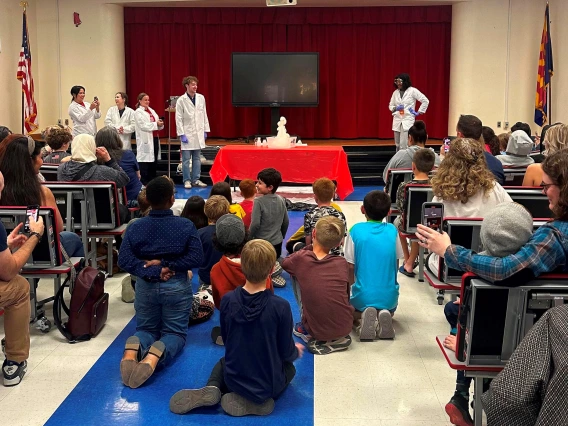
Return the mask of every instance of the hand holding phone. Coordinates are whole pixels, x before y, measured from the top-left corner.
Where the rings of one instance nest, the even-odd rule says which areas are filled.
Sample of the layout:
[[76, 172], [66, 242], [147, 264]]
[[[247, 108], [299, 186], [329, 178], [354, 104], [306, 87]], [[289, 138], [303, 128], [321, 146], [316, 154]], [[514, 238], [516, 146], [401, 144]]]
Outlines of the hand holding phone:
[[451, 141], [449, 137], [446, 137], [443, 141], [443, 148], [444, 154], [448, 152], [450, 148], [450, 145]]
[[26, 213], [26, 221], [24, 225], [24, 231], [27, 233], [33, 232], [30, 229], [30, 218], [33, 218], [33, 222], [37, 222], [38, 221], [39, 209], [40, 205], [29, 205], [31, 206], [27, 206]]
[[443, 233], [442, 225], [443, 219], [443, 203], [430, 203], [424, 203], [422, 207], [422, 224], [440, 233]]

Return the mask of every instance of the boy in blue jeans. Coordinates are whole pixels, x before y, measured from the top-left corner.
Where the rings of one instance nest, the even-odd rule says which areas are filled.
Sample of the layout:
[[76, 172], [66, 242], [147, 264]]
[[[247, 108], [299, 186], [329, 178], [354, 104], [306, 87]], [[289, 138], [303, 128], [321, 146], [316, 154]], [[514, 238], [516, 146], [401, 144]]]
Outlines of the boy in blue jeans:
[[267, 241], [257, 239], [247, 242], [241, 253], [241, 268], [246, 280], [245, 285], [225, 294], [221, 301], [220, 316], [221, 333], [225, 347], [225, 356], [219, 360], [213, 369], [206, 386], [199, 389], [180, 390], [170, 399], [170, 410], [177, 414], [184, 414], [198, 407], [215, 405], [220, 402], [223, 410], [231, 416], [258, 415], [269, 415], [274, 408], [274, 400], [284, 391], [295, 375], [294, 361], [303, 355], [303, 345], [294, 342], [292, 335], [293, 323], [292, 313], [289, 303], [266, 288], [266, 282], [272, 271], [276, 260], [276, 253], [272, 245]]
[[391, 205], [390, 197], [382, 191], [376, 190], [370, 192], [365, 196], [361, 210], [368, 221], [355, 224], [350, 230], [345, 243], [345, 258], [350, 265], [350, 275], [352, 284], [350, 302], [355, 309], [354, 316], [354, 321], [361, 319], [360, 330], [360, 341], [372, 341], [376, 337], [380, 339], [393, 339], [395, 334], [392, 324], [392, 317], [398, 305], [399, 287], [397, 281], [398, 261], [403, 255], [396, 227], [389, 223], [382, 222], [389, 212]]

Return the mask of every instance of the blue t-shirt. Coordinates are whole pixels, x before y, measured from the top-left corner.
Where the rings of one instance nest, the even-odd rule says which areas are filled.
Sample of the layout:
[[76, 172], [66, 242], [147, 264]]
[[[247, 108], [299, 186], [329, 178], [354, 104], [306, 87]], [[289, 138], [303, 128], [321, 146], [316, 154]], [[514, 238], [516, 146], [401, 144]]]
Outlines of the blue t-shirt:
[[490, 152], [484, 151], [485, 158], [489, 169], [494, 175], [498, 183], [502, 185], [504, 184], [505, 177], [502, 163], [494, 156]]
[[135, 155], [132, 151], [128, 150], [124, 150], [123, 155], [119, 163], [121, 167], [128, 176], [130, 180], [126, 186], [127, 200], [136, 200], [141, 189], [143, 185], [137, 175], [137, 171], [139, 170], [139, 166]]
[[7, 242], [7, 233], [5, 228], [3, 224], [0, 221], [0, 252], [1, 252], [5, 251], [8, 247]]
[[210, 273], [213, 266], [221, 260], [222, 253], [216, 250], [213, 245], [212, 239], [216, 229], [216, 225], [212, 224], [198, 230], [199, 237], [201, 241], [204, 255], [202, 264], [198, 271], [199, 277], [203, 283], [210, 284]]
[[344, 246], [345, 252], [345, 259], [350, 263], [354, 264], [355, 282], [352, 286], [350, 302], [356, 310], [361, 311], [368, 307], [373, 307], [379, 310], [385, 309], [391, 310], [398, 306], [399, 288], [397, 281], [397, 258], [403, 257], [396, 227], [392, 224], [373, 221], [368, 221], [355, 224], [350, 230]]

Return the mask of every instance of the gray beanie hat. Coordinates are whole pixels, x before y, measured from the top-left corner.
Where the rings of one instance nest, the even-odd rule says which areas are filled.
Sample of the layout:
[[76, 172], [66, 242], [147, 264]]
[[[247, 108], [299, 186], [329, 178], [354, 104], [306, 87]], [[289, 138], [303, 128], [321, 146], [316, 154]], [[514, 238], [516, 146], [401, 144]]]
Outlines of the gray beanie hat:
[[512, 202], [506, 202], [500, 204], [490, 211], [483, 221], [481, 226], [480, 237], [484, 250], [484, 254], [497, 257], [504, 257], [516, 253], [531, 237], [533, 233], [533, 218], [526, 208], [520, 204]]
[[224, 246], [227, 245], [238, 245], [242, 243], [245, 237], [245, 227], [242, 219], [232, 214], [225, 214], [218, 219], [216, 223], [216, 236], [218, 243]]

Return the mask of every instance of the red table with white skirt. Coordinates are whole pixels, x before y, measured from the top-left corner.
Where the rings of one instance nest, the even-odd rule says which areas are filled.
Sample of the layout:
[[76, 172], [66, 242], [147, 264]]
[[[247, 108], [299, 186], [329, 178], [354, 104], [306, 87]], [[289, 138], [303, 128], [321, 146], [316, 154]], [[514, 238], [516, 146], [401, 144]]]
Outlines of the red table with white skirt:
[[231, 179], [240, 180], [248, 178], [255, 180], [259, 171], [265, 168], [273, 167], [281, 173], [283, 182], [294, 183], [313, 183], [317, 178], [325, 177], [337, 182], [337, 193], [340, 199], [344, 199], [354, 190], [352, 180], [347, 161], [347, 156], [342, 147], [332, 146], [301, 146], [288, 149], [282, 149], [244, 145], [229, 145], [221, 148], [216, 157], [210, 172], [210, 177], [214, 183], [225, 180], [228, 175]]

